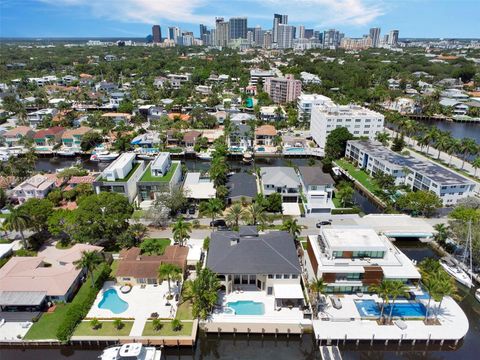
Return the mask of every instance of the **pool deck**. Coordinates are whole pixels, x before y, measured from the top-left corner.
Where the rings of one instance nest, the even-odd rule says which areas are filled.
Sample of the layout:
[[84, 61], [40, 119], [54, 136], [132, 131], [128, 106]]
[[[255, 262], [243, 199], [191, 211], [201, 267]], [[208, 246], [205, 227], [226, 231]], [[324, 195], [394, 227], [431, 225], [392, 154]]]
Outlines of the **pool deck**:
[[[396, 325], [379, 325], [376, 320], [362, 319], [354, 303], [355, 299], [363, 300], [374, 299], [380, 301], [376, 295], [364, 295], [360, 298], [355, 295], [347, 295], [341, 297], [342, 309], [335, 309], [327, 298], [327, 305], [323, 312], [319, 314], [319, 319], [312, 322], [316, 339], [320, 341], [332, 341], [379, 340], [383, 341], [416, 340], [421, 341], [438, 340], [453, 341], [462, 339], [467, 333], [469, 328], [468, 318], [458, 304], [451, 297], [444, 297], [438, 318], [440, 325], [425, 325], [422, 319], [408, 320], [403, 320], [407, 327], [404, 331]], [[439, 304], [432, 299], [430, 309], [432, 317]], [[426, 306], [428, 299], [422, 299], [421, 302]]]

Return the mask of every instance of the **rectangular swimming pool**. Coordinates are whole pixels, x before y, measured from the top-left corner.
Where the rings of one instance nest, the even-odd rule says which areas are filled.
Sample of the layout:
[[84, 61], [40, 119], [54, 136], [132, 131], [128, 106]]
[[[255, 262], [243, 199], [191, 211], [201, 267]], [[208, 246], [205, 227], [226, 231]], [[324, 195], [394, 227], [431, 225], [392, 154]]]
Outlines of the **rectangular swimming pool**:
[[[400, 302], [394, 304], [392, 316], [395, 317], [409, 318], [420, 317], [424, 317], [426, 313], [426, 309], [424, 305], [420, 303], [406, 302]], [[377, 303], [373, 300], [356, 300], [355, 304], [359, 313], [363, 317], [379, 317], [381, 312], [381, 303]], [[392, 304], [385, 305], [384, 313], [387, 317], [389, 315]]]
[[248, 301], [238, 301], [234, 302], [229, 302], [225, 305], [235, 311], [235, 315], [263, 315], [265, 312], [264, 308], [264, 304], [260, 302]]

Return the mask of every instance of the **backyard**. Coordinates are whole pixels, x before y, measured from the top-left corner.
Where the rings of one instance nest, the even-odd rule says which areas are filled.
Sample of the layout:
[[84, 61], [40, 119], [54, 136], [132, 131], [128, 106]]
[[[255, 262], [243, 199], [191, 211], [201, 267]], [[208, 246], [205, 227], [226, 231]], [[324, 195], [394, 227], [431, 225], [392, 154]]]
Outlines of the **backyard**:
[[171, 321], [161, 321], [161, 328], [158, 330], [154, 329], [152, 321], [147, 321], [143, 330], [142, 336], [190, 336], [192, 332], [193, 325], [193, 321], [181, 321], [182, 326], [180, 330], [176, 331], [172, 329]]
[[373, 180], [369, 174], [363, 170], [356, 167], [345, 159], [340, 159], [335, 161], [336, 164], [348, 172], [349, 175], [351, 176], [361, 184], [368, 190], [372, 193], [376, 194], [383, 191], [378, 186]]
[[95, 330], [92, 326], [89, 321], [82, 321], [77, 327], [74, 332], [73, 336], [129, 336], [131, 329], [133, 325], [133, 321], [122, 321], [123, 325], [120, 329], [115, 328], [113, 321], [100, 321], [98, 326]]

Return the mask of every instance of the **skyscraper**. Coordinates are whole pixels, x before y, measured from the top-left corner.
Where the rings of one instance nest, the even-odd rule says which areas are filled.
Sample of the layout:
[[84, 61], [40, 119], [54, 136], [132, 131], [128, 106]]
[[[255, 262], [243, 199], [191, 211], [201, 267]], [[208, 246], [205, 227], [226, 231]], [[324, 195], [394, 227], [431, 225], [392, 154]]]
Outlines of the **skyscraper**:
[[247, 18], [245, 17], [234, 17], [229, 19], [229, 29], [230, 35], [229, 35], [231, 40], [242, 38], [245, 39], [247, 38]]
[[301, 39], [305, 38], [305, 26], [303, 25], [299, 25], [296, 34], [296, 38]]
[[277, 42], [277, 38], [278, 26], [281, 24], [288, 24], [288, 15], [274, 14], [273, 24], [272, 33], [273, 37], [272, 39], [275, 44]]
[[375, 48], [379, 47], [380, 43], [380, 37], [381, 29], [377, 27], [378, 28], [371, 28], [369, 32], [369, 35], [372, 41], [372, 47]]
[[314, 35], [314, 30], [312, 29], [305, 29], [304, 36], [307, 39], [309, 39], [313, 37]]
[[216, 18], [215, 44], [217, 46], [225, 47], [228, 45], [230, 38], [229, 26], [229, 22], [225, 22], [223, 17], [219, 17], [221, 18]]
[[180, 28], [176, 27], [169, 27], [168, 30], [168, 39], [172, 41], [176, 44], [178, 43], [178, 40], [181, 35]]
[[202, 24], [200, 24], [200, 27], [199, 38], [202, 39], [203, 35], [207, 34], [208, 30], [206, 25]]
[[256, 46], [263, 46], [264, 38], [265, 31], [259, 26], [256, 26], [254, 30], [254, 41]]
[[294, 27], [294, 26], [287, 25], [283, 24], [279, 24], [277, 28], [277, 47], [280, 49], [286, 49], [291, 48], [293, 47]]
[[271, 31], [266, 31], [264, 32], [263, 41], [263, 47], [266, 49], [270, 49], [272, 46], [273, 36]]
[[154, 25], [152, 26], [152, 30], [153, 42], [156, 43], [160, 43], [161, 41], [161, 30], [160, 25]]
[[396, 46], [398, 45], [399, 31], [397, 30], [391, 30], [388, 39], [388, 44], [391, 46]]
[[338, 30], [332, 29], [323, 32], [323, 47], [326, 48], [334, 47], [335, 48], [339, 46], [344, 34], [340, 33]]

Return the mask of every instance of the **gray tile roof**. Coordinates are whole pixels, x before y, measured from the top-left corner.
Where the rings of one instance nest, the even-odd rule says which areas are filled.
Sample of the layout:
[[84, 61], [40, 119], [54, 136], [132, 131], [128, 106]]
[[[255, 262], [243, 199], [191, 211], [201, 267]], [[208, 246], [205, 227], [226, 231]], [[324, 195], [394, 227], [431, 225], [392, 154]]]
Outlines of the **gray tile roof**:
[[230, 231], [216, 231], [211, 234], [211, 238], [207, 260], [207, 265], [212, 271], [221, 274], [300, 274], [301, 270], [297, 253], [292, 236], [288, 232], [282, 231], [276, 231], [256, 236], [248, 236], [244, 237], [240, 236], [238, 232]]
[[298, 170], [305, 186], [312, 185], [322, 185], [333, 184], [335, 183], [331, 175], [322, 171], [321, 167], [315, 166], [299, 166]]
[[227, 187], [229, 190], [229, 198], [245, 196], [246, 197], [255, 197], [257, 194], [257, 188], [256, 179], [253, 175], [243, 172], [233, 174], [228, 177]]
[[282, 187], [285, 186], [291, 188], [296, 188], [300, 186], [300, 182], [294, 168], [290, 167], [261, 167], [261, 176], [263, 184], [273, 184], [278, 187]]

